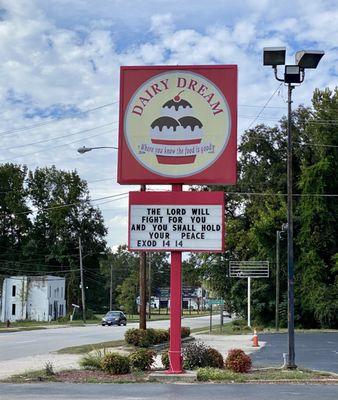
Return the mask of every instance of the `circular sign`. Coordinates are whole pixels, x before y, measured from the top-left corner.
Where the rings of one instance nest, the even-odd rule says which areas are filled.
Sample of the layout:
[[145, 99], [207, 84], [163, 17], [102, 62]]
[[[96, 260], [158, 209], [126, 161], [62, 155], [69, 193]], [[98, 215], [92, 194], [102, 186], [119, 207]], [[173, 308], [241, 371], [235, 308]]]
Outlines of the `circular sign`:
[[153, 77], [137, 89], [130, 100], [124, 115], [124, 133], [129, 149], [137, 161], [150, 171], [156, 174], [173, 178], [193, 175], [200, 172], [214, 163], [225, 149], [230, 136], [231, 126], [230, 111], [226, 100], [222, 92], [214, 83], [202, 76], [192, 72], [179, 70], [160, 74]]

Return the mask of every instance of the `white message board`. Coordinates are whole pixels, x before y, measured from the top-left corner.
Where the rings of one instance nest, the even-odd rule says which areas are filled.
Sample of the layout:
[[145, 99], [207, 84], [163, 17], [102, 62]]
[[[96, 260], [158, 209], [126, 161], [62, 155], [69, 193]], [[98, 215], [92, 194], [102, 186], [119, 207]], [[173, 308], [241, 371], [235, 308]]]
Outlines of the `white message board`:
[[[129, 217], [129, 249], [133, 251], [210, 251], [223, 251], [224, 241], [224, 204], [185, 204], [181, 205], [173, 204], [130, 204]], [[176, 196], [181, 194], [175, 193]]]

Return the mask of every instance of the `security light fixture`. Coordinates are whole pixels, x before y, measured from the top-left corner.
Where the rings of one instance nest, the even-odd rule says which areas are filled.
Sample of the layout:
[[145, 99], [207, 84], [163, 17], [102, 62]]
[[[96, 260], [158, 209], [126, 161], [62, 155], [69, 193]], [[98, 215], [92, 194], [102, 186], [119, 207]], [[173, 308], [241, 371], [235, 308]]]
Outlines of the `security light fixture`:
[[295, 57], [295, 61], [297, 65], [301, 68], [305, 68], [314, 69], [316, 68], [319, 62], [325, 53], [324, 51], [318, 50], [319, 51], [313, 50], [304, 50], [296, 52]]
[[299, 66], [295, 65], [286, 65], [285, 67], [284, 82], [287, 83], [300, 83], [302, 82], [301, 77], [301, 69]]
[[278, 65], [284, 65], [285, 63], [286, 48], [284, 47], [265, 47], [263, 50], [263, 64], [266, 66], [270, 66], [275, 67]]

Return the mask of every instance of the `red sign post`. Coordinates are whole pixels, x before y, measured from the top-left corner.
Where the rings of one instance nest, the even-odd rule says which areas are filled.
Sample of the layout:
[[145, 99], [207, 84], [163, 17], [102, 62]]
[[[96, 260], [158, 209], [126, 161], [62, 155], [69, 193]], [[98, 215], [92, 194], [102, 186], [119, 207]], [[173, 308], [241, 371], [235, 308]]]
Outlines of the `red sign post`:
[[177, 66], [121, 67], [118, 179], [119, 184], [171, 184], [173, 192], [153, 193], [146, 192], [130, 194], [129, 224], [129, 249], [136, 251], [171, 251], [170, 296], [170, 367], [168, 373], [182, 373], [181, 336], [181, 288], [182, 251], [224, 252], [224, 206], [223, 193], [197, 192], [182, 193], [182, 184], [236, 184], [237, 124], [237, 65], [215, 65], [213, 66]]

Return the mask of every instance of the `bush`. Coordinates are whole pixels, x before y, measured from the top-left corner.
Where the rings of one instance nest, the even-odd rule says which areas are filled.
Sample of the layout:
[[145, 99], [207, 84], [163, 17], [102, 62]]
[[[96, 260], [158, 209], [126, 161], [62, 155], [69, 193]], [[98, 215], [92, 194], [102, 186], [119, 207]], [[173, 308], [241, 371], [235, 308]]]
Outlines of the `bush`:
[[[181, 338], [184, 338], [190, 336], [190, 327], [181, 327]], [[168, 336], [170, 336], [170, 327], [168, 330]]]
[[187, 369], [195, 369], [201, 367], [206, 367], [208, 362], [208, 348], [204, 343], [200, 342], [190, 343], [183, 351], [184, 363], [184, 368]]
[[162, 363], [165, 368], [168, 369], [169, 369], [170, 366], [169, 353], [167, 352], [163, 353], [162, 352], [161, 359]]
[[128, 329], [125, 334], [125, 341], [129, 344], [131, 344], [138, 347], [149, 347], [150, 344], [147, 332], [147, 330], [139, 329], [136, 328], [132, 329]]
[[238, 319], [236, 320], [235, 320], [231, 323], [235, 326], [237, 326], [242, 327], [247, 326], [247, 321], [244, 319]]
[[114, 375], [121, 374], [126, 374], [130, 372], [129, 358], [126, 356], [121, 355], [117, 353], [108, 353], [103, 357], [101, 365], [102, 370], [109, 373]]
[[190, 336], [190, 327], [181, 327], [181, 338], [185, 338]]
[[154, 351], [146, 349], [140, 349], [129, 355], [129, 360], [131, 368], [132, 368], [143, 371], [149, 370], [154, 361], [154, 358], [156, 354]]
[[208, 348], [207, 351], [208, 360], [207, 361], [207, 366], [210, 367], [222, 369], [224, 368], [224, 362], [223, 357], [220, 352], [213, 348]]
[[244, 373], [248, 372], [251, 368], [252, 363], [250, 357], [244, 353], [244, 351], [240, 349], [234, 349], [229, 351], [228, 355], [225, 361], [225, 364], [226, 368], [232, 371], [237, 372]]
[[169, 334], [167, 330], [162, 329], [158, 329], [148, 328], [147, 330], [143, 330], [134, 328], [135, 329], [128, 329], [125, 334], [125, 341], [129, 344], [139, 347], [148, 347], [152, 345], [163, 343], [169, 341]]
[[93, 353], [89, 353], [81, 358], [79, 363], [82, 368], [90, 370], [97, 370], [101, 369], [102, 365], [102, 363], [103, 353], [99, 350], [97, 350]]

